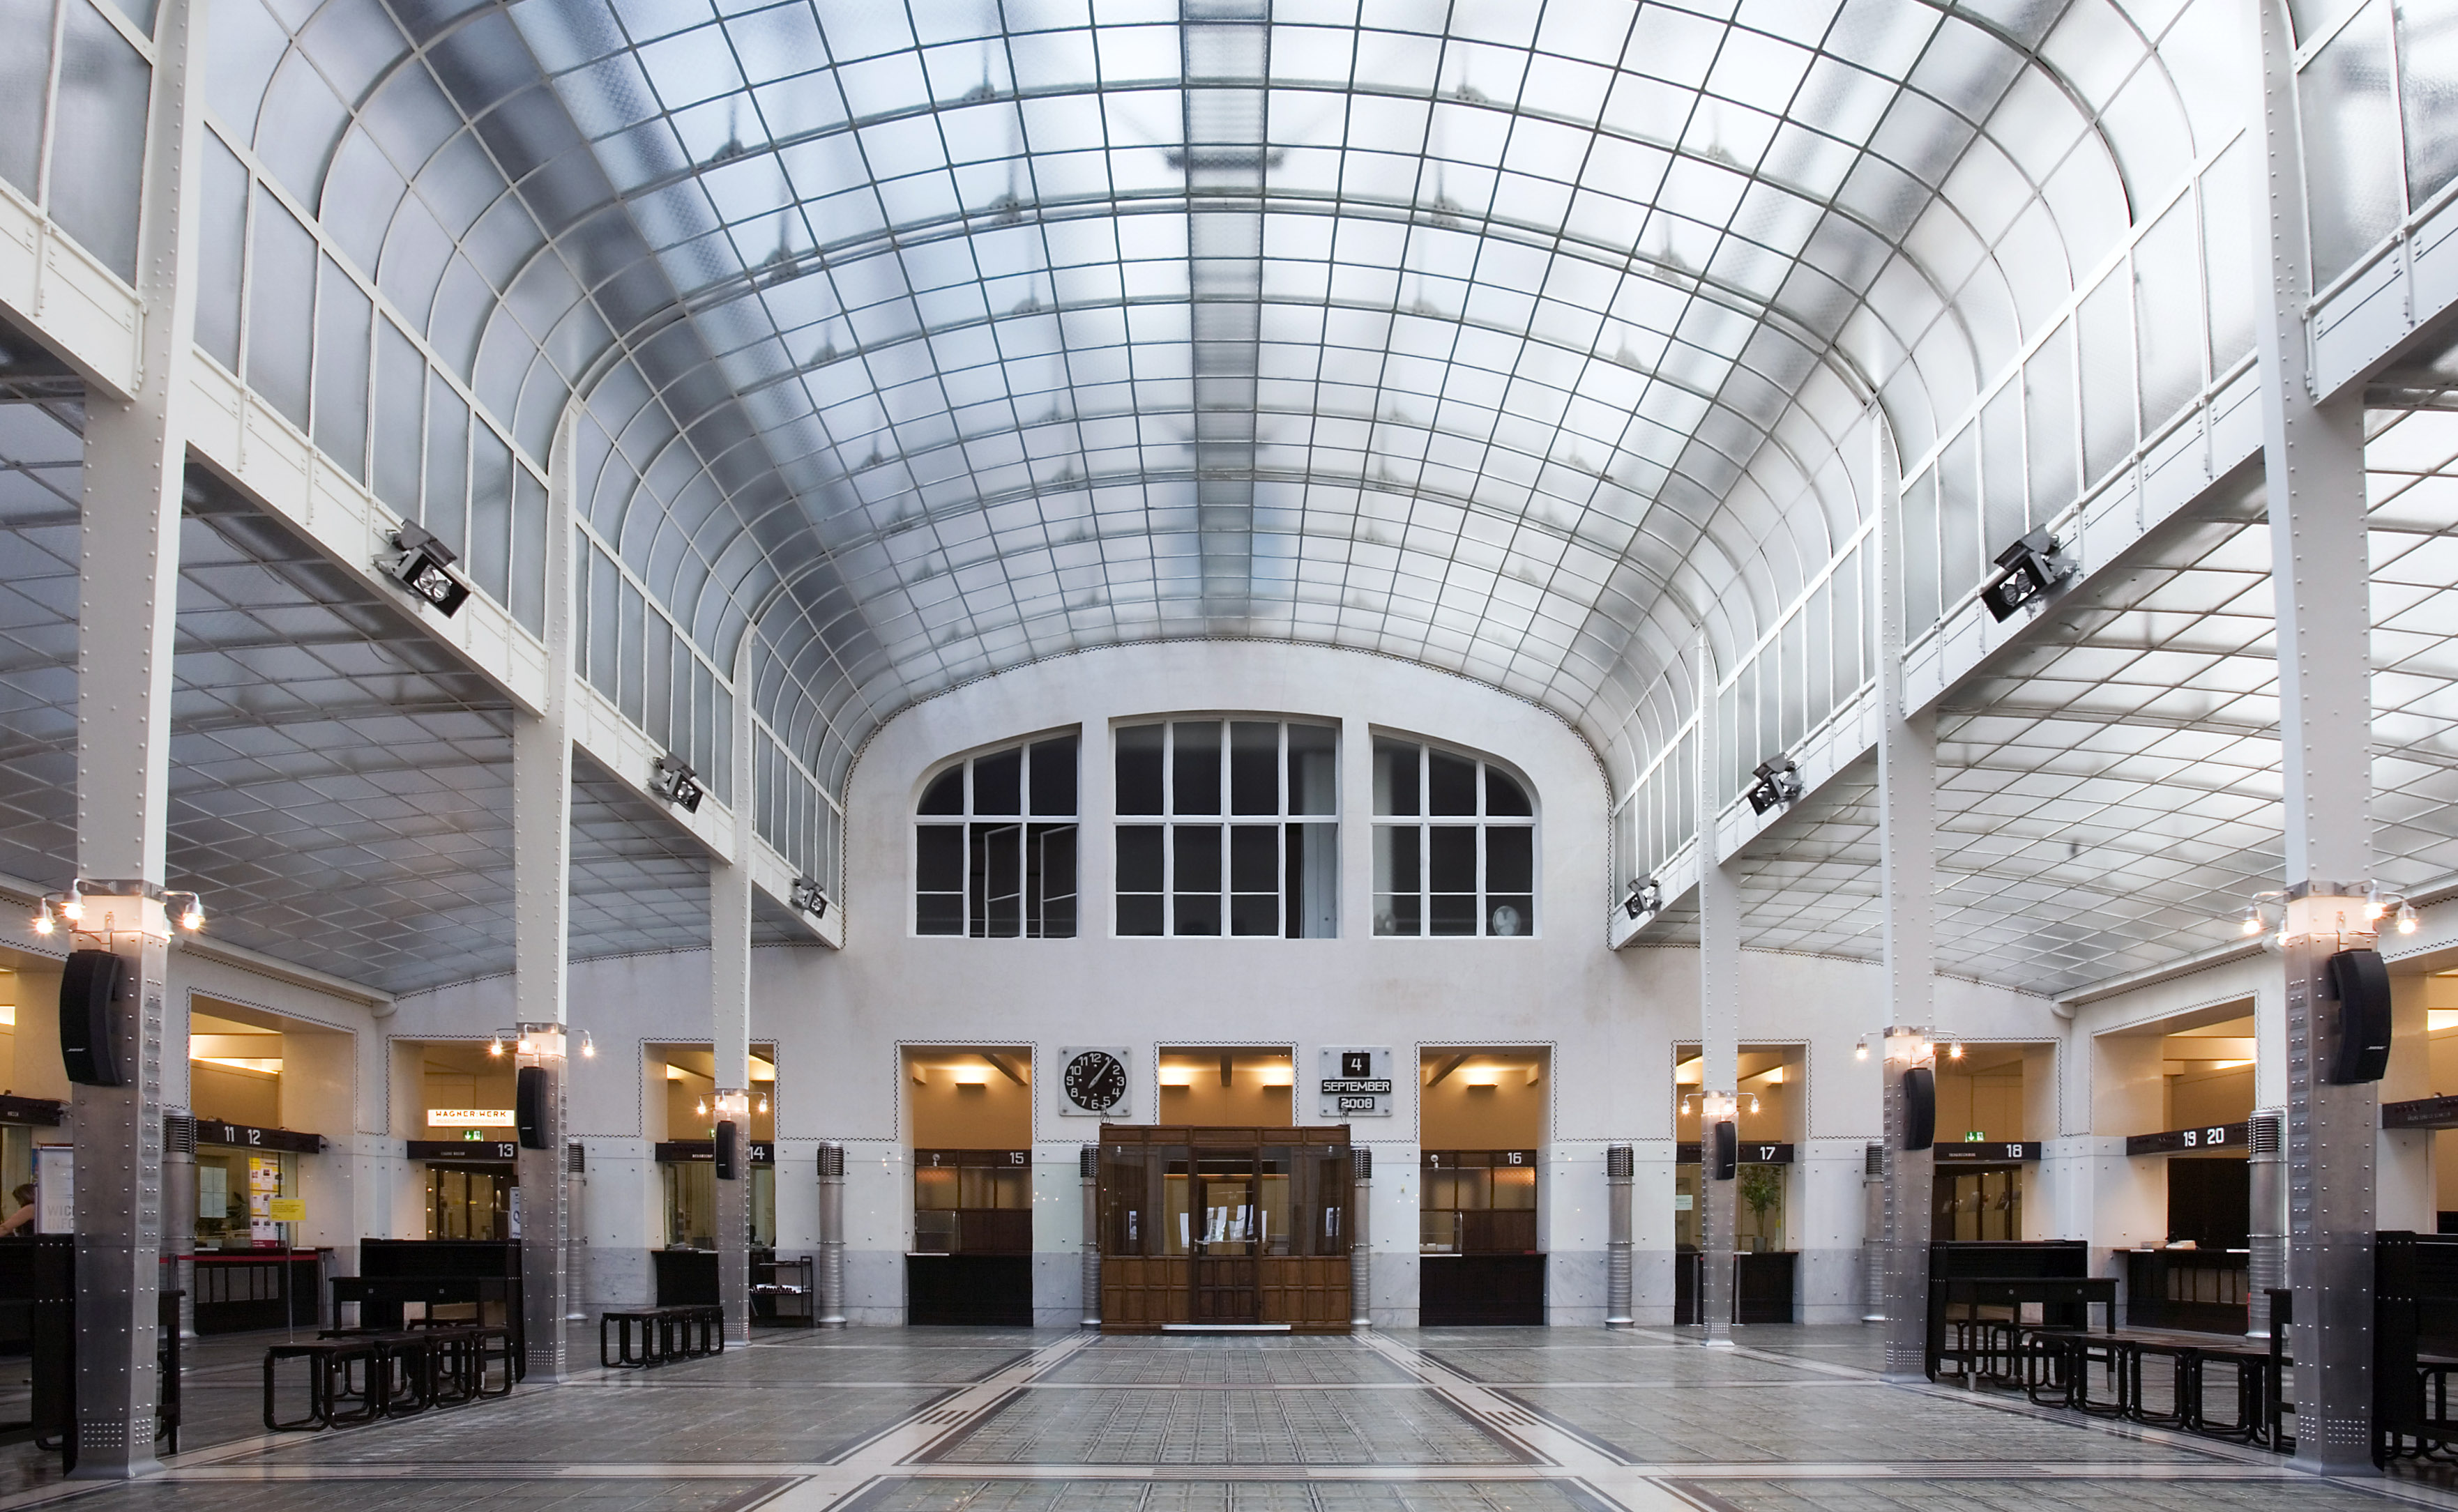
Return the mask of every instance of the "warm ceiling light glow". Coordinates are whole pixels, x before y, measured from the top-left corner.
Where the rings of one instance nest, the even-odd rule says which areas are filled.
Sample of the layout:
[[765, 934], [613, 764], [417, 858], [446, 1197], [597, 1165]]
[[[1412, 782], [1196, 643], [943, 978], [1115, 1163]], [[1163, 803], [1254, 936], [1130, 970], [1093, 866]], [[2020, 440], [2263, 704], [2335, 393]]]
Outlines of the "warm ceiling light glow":
[[1187, 1087], [1194, 1084], [1195, 1070], [1190, 1067], [1165, 1065], [1160, 1067], [1158, 1075], [1159, 1085], [1165, 1087]]
[[1266, 1087], [1288, 1087], [1294, 1085], [1294, 1067], [1285, 1064], [1273, 1064], [1261, 1067], [1259, 1072], [1260, 1084]]
[[958, 1066], [948, 1070], [949, 1080], [959, 1086], [986, 1087], [989, 1083], [991, 1074], [987, 1067]]
[[2436, 1032], [2458, 1027], [2458, 1009], [2428, 1009], [2427, 1014], [2428, 1032]]
[[1465, 1086], [1491, 1088], [1500, 1087], [1502, 1078], [1502, 1068], [1495, 1067], [1479, 1067], [1466, 1069], [1460, 1073], [1460, 1078]]
[[1762, 1080], [1765, 1085], [1772, 1086], [1782, 1085], [1786, 1078], [1786, 1067], [1779, 1065], [1762, 1073]]
[[2217, 1061], [2210, 1063], [2211, 1068], [2218, 1070], [2227, 1070], [2253, 1067], [2256, 1063], [2250, 1059], [2230, 1059]]
[[1677, 1085], [1700, 1085], [1703, 1080], [1703, 1056], [1695, 1056], [1677, 1064], [1675, 1075]]
[[688, 1073], [680, 1067], [668, 1063], [665, 1067], [665, 1079], [671, 1082], [679, 1082], [688, 1079]]

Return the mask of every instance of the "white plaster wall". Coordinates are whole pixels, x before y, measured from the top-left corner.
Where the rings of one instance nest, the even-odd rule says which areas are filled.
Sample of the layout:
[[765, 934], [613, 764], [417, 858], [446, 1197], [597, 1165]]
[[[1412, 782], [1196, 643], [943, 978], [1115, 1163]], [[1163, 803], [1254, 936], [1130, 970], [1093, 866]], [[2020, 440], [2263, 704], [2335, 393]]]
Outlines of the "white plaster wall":
[[[1302, 1072], [1323, 1044], [1389, 1044], [1404, 1067], [1440, 1043], [1550, 1046], [1549, 1109], [1541, 1170], [1551, 1314], [1560, 1323], [1602, 1319], [1606, 1145], [1635, 1145], [1635, 1315], [1641, 1322], [1669, 1323], [1673, 1305], [1673, 1046], [1698, 1035], [1697, 957], [1687, 946], [1605, 948], [1607, 792], [1585, 743], [1552, 717], [1481, 686], [1397, 661], [1315, 648], [1195, 642], [1092, 652], [1004, 673], [907, 710], [882, 729], [850, 777], [844, 949], [766, 948], [754, 952], [752, 1034], [778, 1046], [779, 1244], [795, 1253], [816, 1242], [816, 1143], [845, 1144], [849, 1311], [853, 1322], [902, 1322], [910, 1191], [900, 1046], [929, 1042], [1025, 1046], [1033, 1059], [1036, 1315], [1052, 1324], [1081, 1316], [1079, 1150], [1098, 1123], [1058, 1114], [1056, 1050], [1074, 1044], [1129, 1046], [1134, 1077], [1125, 1122], [1151, 1121], [1159, 1045], [1222, 1043], [1294, 1046]], [[1110, 725], [1145, 715], [1215, 713], [1337, 719], [1343, 732], [1343, 938], [1323, 941], [1120, 939], [1111, 936]], [[910, 934], [910, 808], [924, 777], [948, 756], [1069, 727], [1083, 731], [1082, 935], [1070, 941], [922, 939]], [[1381, 940], [1361, 933], [1370, 886], [1368, 741], [1384, 730], [1497, 756], [1531, 779], [1539, 806], [1540, 920], [1533, 937], [1510, 940]], [[1862, 1148], [1878, 1130], [1878, 1067], [1852, 1055], [1859, 1037], [1889, 1021], [1874, 963], [1749, 951], [1743, 959], [1743, 1041], [1806, 1044], [1795, 1230], [1802, 1253], [1801, 1316], [1837, 1321], [1858, 1314]], [[573, 1025], [594, 1031], [598, 1057], [572, 1062], [572, 1130], [588, 1148], [586, 1297], [594, 1304], [644, 1297], [656, 1216], [654, 1109], [640, 1097], [640, 1046], [702, 1037], [710, 1021], [708, 957], [685, 952], [575, 963], [569, 991]], [[1371, 1316], [1384, 1327], [1416, 1321], [1416, 1080], [1403, 1077], [1389, 1120], [1355, 1120], [1355, 1137], [1373, 1149]], [[403, 1039], [482, 1037], [511, 1020], [509, 978], [406, 998], [385, 1032]], [[2045, 1000], [1942, 978], [1940, 1018], [1967, 1036], [2038, 1041], [2055, 1033]]]

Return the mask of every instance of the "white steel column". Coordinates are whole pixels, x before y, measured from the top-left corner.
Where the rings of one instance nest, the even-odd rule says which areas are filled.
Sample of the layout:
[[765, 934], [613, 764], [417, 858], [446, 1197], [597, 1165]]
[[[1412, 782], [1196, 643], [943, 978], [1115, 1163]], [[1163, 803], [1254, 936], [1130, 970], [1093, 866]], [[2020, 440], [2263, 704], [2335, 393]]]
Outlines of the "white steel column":
[[571, 818], [572, 556], [573, 417], [568, 411], [550, 456], [550, 527], [546, 533], [545, 632], [547, 673], [543, 710], [536, 718], [515, 714], [513, 727], [513, 909], [515, 935], [514, 1014], [523, 1046], [517, 1065], [541, 1068], [546, 1086], [543, 1149], [521, 1148], [518, 1158], [524, 1350], [529, 1381], [557, 1383], [567, 1377], [565, 1335], [571, 1212], [564, 1135]]
[[1716, 1124], [1737, 1117], [1740, 934], [1740, 903], [1737, 880], [1718, 860], [1716, 831], [1726, 771], [1735, 765], [1723, 750], [1717, 706], [1717, 678], [1711, 644], [1702, 631], [1697, 650], [1698, 770], [1696, 786], [1698, 881], [1701, 1068], [1700, 1094], [1700, 1230], [1703, 1269], [1697, 1297], [1706, 1344], [1729, 1347], [1733, 1300], [1737, 1181], [1717, 1178]]
[[730, 859], [713, 860], [710, 876], [712, 945], [711, 977], [716, 1117], [736, 1124], [743, 1155], [731, 1179], [714, 1182], [719, 1296], [729, 1341], [748, 1342], [750, 1277], [748, 1139], [750, 1124], [749, 1027], [750, 963], [753, 903], [751, 868], [756, 808], [753, 762], [752, 632], [745, 630], [734, 659], [729, 802], [734, 822]]
[[2297, 121], [2292, 33], [2280, 0], [2259, 0], [2266, 178], [2258, 244], [2266, 250], [2269, 285], [2257, 324], [2279, 673], [2287, 910], [2284, 973], [2291, 1352], [2296, 1362], [2296, 1464], [2333, 1475], [2371, 1474], [2373, 1253], [2378, 1099], [2375, 1084], [2331, 1085], [2325, 1078], [2331, 1043], [2320, 976], [2331, 953], [2374, 943], [2360, 890], [2370, 879], [2369, 579], [2361, 396], [2314, 404], [2304, 311], [2312, 287], [2306, 250], [2306, 201]]
[[1926, 1379], [1927, 1269], [1933, 1178], [1932, 1152], [1906, 1150], [1906, 1074], [1922, 1067], [1934, 1075], [1934, 1055], [1927, 1035], [1933, 1008], [1934, 919], [1935, 727], [1933, 715], [1908, 710], [1902, 662], [1908, 630], [1901, 539], [1900, 466], [1889, 424], [1873, 404], [1871, 474], [1880, 514], [1878, 678], [1882, 726], [1878, 743], [1883, 961], [1885, 976], [1883, 1206], [1884, 1310], [1886, 1318], [1885, 1378], [1906, 1382]]
[[114, 1030], [125, 1085], [74, 1087], [76, 1478], [118, 1480], [159, 1469], [155, 1448], [159, 1383], [156, 1350], [163, 1215], [163, 1047], [169, 924], [159, 895], [165, 879], [171, 699], [185, 442], [186, 358], [193, 341], [196, 221], [188, 171], [198, 145], [198, 106], [186, 88], [201, 20], [190, 0], [162, 0], [147, 119], [136, 286], [144, 302], [140, 381], [127, 403], [88, 385], [80, 522], [77, 694], [77, 875], [94, 884], [71, 940], [75, 950], [109, 950], [124, 958], [129, 989]]

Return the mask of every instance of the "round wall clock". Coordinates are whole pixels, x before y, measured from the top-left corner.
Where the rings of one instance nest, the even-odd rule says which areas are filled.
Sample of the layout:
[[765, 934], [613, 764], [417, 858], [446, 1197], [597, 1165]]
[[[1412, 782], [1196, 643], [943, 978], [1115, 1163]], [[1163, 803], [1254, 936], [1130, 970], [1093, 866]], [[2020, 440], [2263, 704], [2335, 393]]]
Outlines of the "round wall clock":
[[1117, 1106], [1125, 1093], [1127, 1082], [1126, 1068], [1117, 1058], [1105, 1050], [1088, 1049], [1076, 1053], [1063, 1067], [1062, 1086], [1067, 1098], [1077, 1108], [1092, 1113], [1107, 1112]]

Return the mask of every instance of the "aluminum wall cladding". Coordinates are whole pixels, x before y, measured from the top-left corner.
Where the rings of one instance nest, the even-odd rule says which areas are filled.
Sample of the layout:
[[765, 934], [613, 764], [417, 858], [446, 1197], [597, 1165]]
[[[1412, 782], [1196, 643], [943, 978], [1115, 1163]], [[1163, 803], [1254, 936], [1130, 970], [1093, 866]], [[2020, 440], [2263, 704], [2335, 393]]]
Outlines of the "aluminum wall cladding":
[[1651, 748], [1684, 710], [1693, 626], [1705, 621], [1723, 652], [1749, 644], [1870, 508], [1861, 413], [1873, 391], [1916, 456], [2125, 238], [2137, 199], [2176, 184], [2237, 127], [2241, 19], [2229, 0], [1964, 7], [1826, 0], [1749, 10], [1605, 0], [1427, 8], [1256, 0], [720, 6], [691, 0], [229, 2], [212, 14], [212, 115], [382, 291], [387, 311], [538, 460], [568, 392], [584, 387], [582, 507], [719, 666], [752, 621], [780, 653], [760, 712], [836, 786], [864, 733], [899, 706], [971, 676], [1083, 645], [1214, 632], [1284, 637], [1389, 652], [1489, 681], [1572, 717], [1599, 747]]
[[[397, 993], [511, 967], [510, 707], [404, 615], [202, 474], [192, 474], [183, 523], [173, 710], [169, 881], [204, 894], [215, 937]], [[74, 700], [79, 409], [74, 402], [0, 403], [0, 872], [58, 887], [74, 874]], [[576, 957], [706, 945], [705, 867], [643, 799], [603, 775], [586, 770], [574, 779], [572, 952]], [[768, 918], [756, 932], [764, 941], [796, 939], [790, 920]]]

